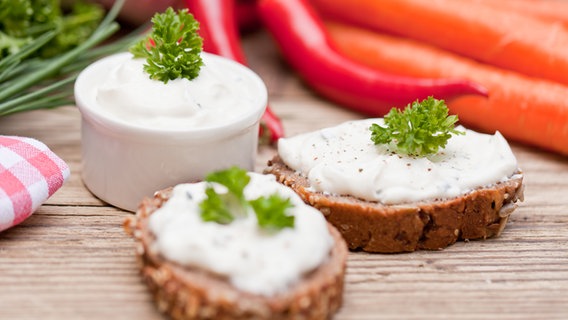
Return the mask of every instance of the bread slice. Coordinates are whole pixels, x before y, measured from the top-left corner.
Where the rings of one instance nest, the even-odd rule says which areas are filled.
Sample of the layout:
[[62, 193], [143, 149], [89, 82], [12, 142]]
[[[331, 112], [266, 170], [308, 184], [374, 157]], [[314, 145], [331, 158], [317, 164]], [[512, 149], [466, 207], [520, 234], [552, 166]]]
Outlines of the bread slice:
[[291, 288], [288, 293], [269, 297], [243, 292], [231, 285], [225, 278], [202, 269], [187, 267], [166, 260], [152, 250], [153, 236], [147, 227], [148, 217], [165, 203], [171, 195], [171, 189], [155, 193], [154, 198], [143, 200], [135, 216], [125, 220], [125, 230], [134, 237], [137, 243], [137, 255], [141, 270], [142, 277], [149, 287], [160, 311], [166, 313], [174, 319], [327, 319], [341, 307], [347, 254], [347, 247], [341, 236], [335, 228], [327, 224], [335, 243], [328, 259], [319, 268], [304, 276], [303, 280]]
[[518, 200], [523, 200], [523, 177], [520, 172], [504, 182], [497, 183], [492, 186], [480, 188], [456, 198], [452, 199], [394, 205], [384, 205], [377, 202], [370, 202], [350, 196], [334, 195], [311, 191], [307, 178], [289, 167], [276, 155], [269, 163], [264, 172], [268, 174], [274, 174], [280, 182], [296, 191], [305, 202], [320, 210], [329, 222], [339, 230], [351, 250], [385, 253], [409, 252], [421, 249], [435, 250], [444, 248], [460, 240], [485, 239], [499, 235], [504, 228], [509, 216], [515, 208]]

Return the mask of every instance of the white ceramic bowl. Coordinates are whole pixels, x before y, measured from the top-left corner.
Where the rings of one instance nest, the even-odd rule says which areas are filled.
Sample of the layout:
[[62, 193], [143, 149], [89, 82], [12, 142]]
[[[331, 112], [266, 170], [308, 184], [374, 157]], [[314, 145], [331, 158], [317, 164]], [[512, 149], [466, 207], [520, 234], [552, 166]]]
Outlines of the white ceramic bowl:
[[144, 197], [153, 195], [155, 191], [181, 183], [200, 180], [209, 172], [235, 165], [253, 171], [257, 149], [259, 122], [267, 103], [267, 90], [262, 80], [248, 68], [231, 60], [210, 54], [202, 53], [205, 64], [218, 63], [228, 75], [236, 73], [247, 82], [254, 94], [250, 110], [227, 124], [197, 128], [185, 128], [181, 129], [144, 127], [118, 119], [101, 110], [92, 91], [98, 85], [96, 73], [107, 72], [110, 64], [127, 53], [107, 57], [94, 63], [81, 72], [75, 84], [75, 95], [76, 103], [82, 115], [82, 179], [89, 190], [100, 199], [112, 205], [130, 211], [135, 211], [138, 205]]

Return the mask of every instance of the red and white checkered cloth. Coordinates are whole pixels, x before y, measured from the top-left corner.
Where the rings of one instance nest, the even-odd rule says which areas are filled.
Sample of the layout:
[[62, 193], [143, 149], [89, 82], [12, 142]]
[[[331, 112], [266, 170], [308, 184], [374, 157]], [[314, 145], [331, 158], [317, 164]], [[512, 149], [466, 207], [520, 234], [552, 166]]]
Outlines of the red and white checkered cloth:
[[70, 174], [70, 170], [66, 163], [51, 151], [46, 145], [39, 141], [31, 138], [8, 136], [0, 136], [0, 231], [7, 229], [20, 223], [30, 216], [44, 202], [56, 191], [61, 187]]

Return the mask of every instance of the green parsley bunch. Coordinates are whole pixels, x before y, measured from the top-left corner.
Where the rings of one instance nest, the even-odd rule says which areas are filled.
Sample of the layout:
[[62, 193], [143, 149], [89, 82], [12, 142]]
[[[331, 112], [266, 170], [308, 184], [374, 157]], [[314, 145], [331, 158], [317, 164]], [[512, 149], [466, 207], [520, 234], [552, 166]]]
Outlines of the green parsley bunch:
[[151, 21], [153, 22], [152, 32], [144, 39], [132, 46], [129, 51], [137, 58], [146, 58], [146, 63], [143, 69], [149, 74], [151, 79], [159, 80], [165, 82], [179, 78], [185, 78], [190, 80], [196, 78], [203, 63], [200, 54], [202, 50], [203, 40], [198, 34], [199, 24], [189, 12], [187, 9], [180, 10], [176, 13], [170, 6], [164, 13], [159, 14], [155, 14]]
[[[209, 184], [205, 191], [207, 198], [200, 203], [201, 217], [203, 221], [211, 221], [223, 224], [229, 224], [237, 217], [244, 217], [251, 208], [256, 215], [258, 224], [262, 229], [269, 230], [279, 230], [288, 227], [292, 228], [294, 225], [294, 216], [287, 215], [286, 211], [293, 207], [289, 198], [283, 198], [277, 194], [272, 194], [267, 197], [262, 196], [253, 200], [247, 200], [244, 195], [244, 190], [250, 181], [250, 178], [245, 170], [236, 167], [232, 167], [228, 169], [211, 173], [205, 179]], [[217, 183], [227, 187], [227, 193], [217, 193], [211, 183]]]
[[445, 147], [452, 134], [465, 134], [455, 129], [455, 123], [459, 120], [456, 115], [448, 115], [448, 109], [444, 101], [429, 97], [421, 102], [416, 101], [409, 105], [402, 111], [396, 108], [391, 109], [384, 119], [385, 127], [373, 123], [370, 128], [371, 132], [371, 140], [376, 144], [385, 144], [394, 143], [396, 147], [396, 151], [401, 154], [417, 156], [425, 156], [437, 153], [439, 149]]

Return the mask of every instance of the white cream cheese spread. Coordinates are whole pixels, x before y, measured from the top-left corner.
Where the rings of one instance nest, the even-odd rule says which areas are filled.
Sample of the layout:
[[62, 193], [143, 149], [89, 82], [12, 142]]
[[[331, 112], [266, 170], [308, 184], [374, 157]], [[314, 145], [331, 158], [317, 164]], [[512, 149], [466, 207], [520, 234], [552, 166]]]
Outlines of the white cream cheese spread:
[[383, 125], [383, 119], [376, 118], [347, 122], [334, 127], [279, 140], [278, 152], [282, 160], [291, 168], [300, 172], [307, 177], [313, 190], [332, 194], [349, 195], [370, 201], [376, 201], [386, 204], [394, 204], [452, 198], [466, 193], [476, 188], [491, 185], [509, 178], [518, 170], [517, 161], [507, 142], [498, 131], [493, 135], [484, 134], [458, 127], [459, 131], [465, 131], [465, 135], [453, 135], [445, 148], [434, 155], [426, 157], [401, 156], [393, 152], [385, 145], [376, 145], [370, 140], [371, 134], [369, 128], [372, 123]]
[[[251, 180], [244, 190], [245, 196], [248, 200], [276, 193], [285, 198], [290, 198], [294, 208], [290, 209], [295, 218], [294, 228], [285, 228], [275, 233], [264, 231], [258, 227], [256, 216], [252, 213], [227, 225], [201, 221], [199, 204], [205, 197], [206, 183], [181, 184], [174, 187], [172, 197], [159, 209], [150, 216], [149, 225], [150, 230], [156, 237], [153, 248], [162, 254], [167, 259], [184, 265], [202, 268], [227, 277], [231, 284], [243, 291], [268, 296], [284, 292], [307, 273], [313, 270], [326, 261], [333, 245], [333, 240], [328, 230], [326, 221], [319, 211], [307, 205], [290, 189], [277, 182], [274, 176], [249, 173]], [[214, 187], [224, 188], [221, 184]]]
[[152, 80], [143, 69], [145, 59], [135, 59], [129, 54], [118, 55], [114, 60], [105, 61], [108, 65], [104, 68], [99, 68], [95, 75], [98, 79], [92, 81], [98, 85], [93, 88], [97, 103], [103, 112], [122, 121], [145, 127], [174, 129], [210, 127], [229, 123], [248, 113], [256, 106], [254, 88], [247, 80], [250, 76], [241, 72], [225, 63], [220, 63], [208, 55], [202, 55], [204, 64], [201, 69], [198, 77], [192, 80], [184, 79], [171, 80], [166, 83], [158, 80]]

